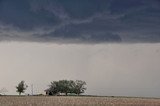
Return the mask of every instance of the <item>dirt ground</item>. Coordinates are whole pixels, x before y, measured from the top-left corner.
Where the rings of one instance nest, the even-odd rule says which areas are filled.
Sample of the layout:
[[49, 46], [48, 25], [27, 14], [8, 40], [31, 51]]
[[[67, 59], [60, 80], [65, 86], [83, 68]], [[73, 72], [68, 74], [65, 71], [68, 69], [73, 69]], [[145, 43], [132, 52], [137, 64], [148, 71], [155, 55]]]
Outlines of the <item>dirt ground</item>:
[[160, 106], [160, 99], [148, 98], [137, 98], [113, 97], [76, 97], [66, 96], [68, 97], [62, 96], [0, 96], [0, 106]]

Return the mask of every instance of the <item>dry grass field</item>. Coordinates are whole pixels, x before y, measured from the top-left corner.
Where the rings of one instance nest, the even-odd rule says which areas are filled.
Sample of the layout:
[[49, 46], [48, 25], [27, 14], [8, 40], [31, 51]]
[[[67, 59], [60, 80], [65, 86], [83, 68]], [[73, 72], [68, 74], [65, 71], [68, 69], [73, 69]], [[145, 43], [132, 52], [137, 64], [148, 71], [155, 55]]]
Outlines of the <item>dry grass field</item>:
[[160, 106], [160, 99], [138, 98], [132, 98], [114, 97], [69, 97], [71, 96], [66, 97], [58, 96], [54, 97], [42, 96], [19, 96], [21, 97], [15, 96], [0, 96], [0, 106]]

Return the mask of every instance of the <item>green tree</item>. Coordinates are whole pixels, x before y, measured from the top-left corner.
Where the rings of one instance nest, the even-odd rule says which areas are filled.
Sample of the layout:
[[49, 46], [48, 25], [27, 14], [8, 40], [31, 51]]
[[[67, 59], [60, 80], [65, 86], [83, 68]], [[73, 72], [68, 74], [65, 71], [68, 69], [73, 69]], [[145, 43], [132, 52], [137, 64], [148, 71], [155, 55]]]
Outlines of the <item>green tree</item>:
[[86, 82], [85, 81], [77, 80], [76, 81], [70, 80], [60, 80], [58, 81], [54, 81], [50, 83], [52, 84], [50, 84], [48, 89], [44, 90], [46, 91], [46, 94], [51, 95], [55, 95], [59, 93], [65, 93], [66, 97], [68, 94], [69, 93], [74, 93], [78, 95], [80, 95], [82, 92], [83, 94], [86, 89], [85, 84], [86, 86]]
[[82, 92], [83, 94], [86, 89], [85, 84], [86, 86], [86, 82], [85, 81], [77, 80], [75, 82], [74, 89], [74, 93], [78, 95], [80, 95]]
[[68, 93], [72, 92], [70, 91], [71, 87], [70, 86], [70, 81], [66, 80], [60, 80], [58, 83], [58, 88], [60, 92], [61, 93], [65, 93], [66, 97], [68, 94]]
[[50, 82], [52, 83], [50, 84], [48, 89], [46, 90], [45, 90], [48, 95], [55, 95], [59, 92], [58, 85], [58, 81], [52, 81], [54, 82]]
[[17, 91], [19, 94], [20, 96], [22, 92], [23, 93], [24, 93], [28, 86], [28, 85], [25, 84], [25, 81], [21, 81], [18, 85], [19, 86], [16, 86]]
[[69, 92], [67, 93], [74, 93], [75, 85], [75, 81], [71, 80], [69, 82]]

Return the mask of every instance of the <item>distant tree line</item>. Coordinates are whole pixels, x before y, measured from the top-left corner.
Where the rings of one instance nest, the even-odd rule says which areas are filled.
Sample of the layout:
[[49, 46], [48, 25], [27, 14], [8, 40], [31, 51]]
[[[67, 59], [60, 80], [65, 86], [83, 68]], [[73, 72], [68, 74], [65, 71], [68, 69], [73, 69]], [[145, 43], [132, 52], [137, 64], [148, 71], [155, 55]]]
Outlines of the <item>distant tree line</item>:
[[[54, 81], [50, 83], [49, 88], [45, 90], [47, 96], [48, 95], [58, 95], [62, 94], [62, 93], [66, 95], [71, 94], [80, 95], [80, 94], [85, 92], [86, 88], [86, 82], [81, 80], [75, 80], [77, 81], [69, 80], [60, 80], [58, 81]], [[23, 93], [24, 93], [28, 86], [29, 85], [25, 84], [25, 81], [21, 81], [16, 87], [17, 91], [19, 94], [20, 96], [22, 92]]]
[[86, 82], [81, 80], [75, 80], [77, 81], [69, 80], [61, 80], [57, 81], [50, 82], [52, 83], [50, 84], [48, 89], [45, 90], [47, 95], [59, 95], [61, 93], [65, 93], [63, 94], [68, 95], [68, 93], [73, 94], [80, 95], [80, 94], [85, 92], [86, 88], [85, 85], [86, 87]]

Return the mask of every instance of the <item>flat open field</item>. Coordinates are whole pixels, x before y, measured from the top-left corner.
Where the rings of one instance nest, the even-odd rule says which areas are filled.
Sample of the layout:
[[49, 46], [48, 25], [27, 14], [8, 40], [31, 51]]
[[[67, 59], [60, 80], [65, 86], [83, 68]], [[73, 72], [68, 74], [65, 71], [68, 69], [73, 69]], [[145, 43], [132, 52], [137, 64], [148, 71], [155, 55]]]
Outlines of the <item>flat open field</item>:
[[115, 97], [73, 97], [67, 96], [69, 97], [57, 96], [53, 97], [45, 96], [0, 96], [0, 106], [160, 106], [160, 99], [144, 98], [133, 98]]

